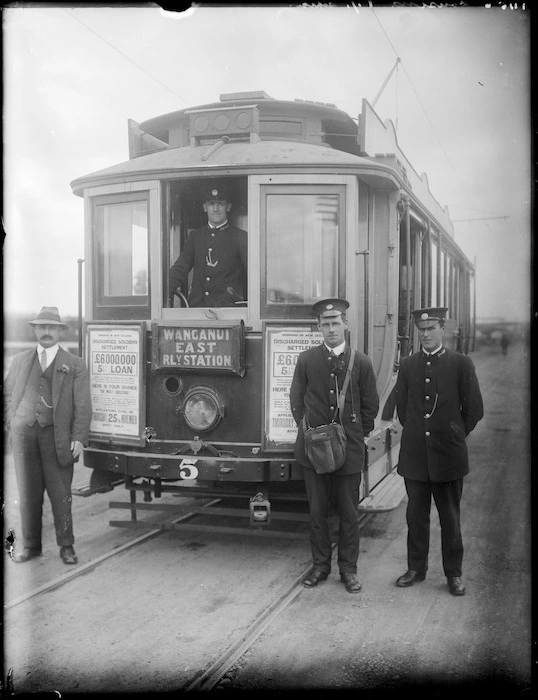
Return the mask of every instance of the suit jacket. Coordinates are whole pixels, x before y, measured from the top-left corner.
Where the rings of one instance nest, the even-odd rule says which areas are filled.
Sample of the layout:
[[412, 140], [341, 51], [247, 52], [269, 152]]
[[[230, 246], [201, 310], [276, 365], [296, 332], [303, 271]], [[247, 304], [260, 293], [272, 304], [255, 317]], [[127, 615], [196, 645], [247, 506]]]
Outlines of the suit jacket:
[[470, 358], [457, 352], [444, 348], [433, 356], [426, 355], [422, 350], [402, 360], [396, 387], [396, 403], [398, 416], [403, 427], [398, 469], [398, 473], [406, 478], [421, 481], [446, 482], [461, 478], [469, 472], [466, 437], [484, 415], [482, 398], [473, 362]]
[[[91, 415], [91, 403], [89, 374], [83, 359], [68, 352], [60, 347], [56, 356], [52, 382], [53, 421], [56, 450], [59, 463], [64, 467], [73, 463], [70, 445], [71, 441], [80, 441], [84, 446], [88, 444]], [[9, 427], [22, 397], [35, 356], [36, 348], [15, 354], [6, 379], [4, 397], [4, 419]]]
[[[188, 299], [190, 306], [235, 306], [235, 301], [246, 300], [247, 232], [229, 224], [216, 231], [206, 226], [190, 233], [182, 253], [170, 269], [170, 294], [180, 287], [183, 293], [187, 292], [189, 271], [193, 268], [192, 286]], [[235, 296], [228, 291], [228, 286], [233, 289]]]
[[[304, 352], [299, 355], [292, 382], [290, 393], [291, 410], [298, 427], [298, 432], [294, 452], [299, 463], [307, 468], [314, 469], [305, 454], [302, 419], [306, 409], [307, 423], [312, 427], [330, 423], [335, 416], [338, 403], [338, 396], [343, 384], [350, 357], [350, 349], [348, 345], [337, 363], [329, 359], [329, 353], [325, 345], [321, 344]], [[340, 418], [348, 439], [345, 464], [334, 474], [345, 475], [361, 472], [364, 466], [365, 454], [364, 439], [373, 428], [379, 405], [375, 376], [370, 358], [360, 352], [356, 352], [345, 400], [344, 413]], [[356, 422], [351, 421], [352, 412], [356, 413]], [[338, 382], [338, 391], [335, 385], [335, 377]]]

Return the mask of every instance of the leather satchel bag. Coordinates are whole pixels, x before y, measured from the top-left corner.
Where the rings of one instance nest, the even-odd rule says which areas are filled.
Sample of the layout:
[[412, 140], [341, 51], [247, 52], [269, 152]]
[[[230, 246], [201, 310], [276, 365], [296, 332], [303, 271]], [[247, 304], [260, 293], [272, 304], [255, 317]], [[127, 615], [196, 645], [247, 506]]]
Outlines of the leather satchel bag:
[[345, 397], [349, 383], [351, 371], [354, 359], [355, 351], [352, 349], [348, 367], [342, 389], [339, 396], [338, 407], [338, 421], [334, 420], [329, 424], [313, 427], [309, 427], [305, 416], [303, 416], [303, 425], [305, 452], [308, 459], [318, 474], [325, 474], [334, 472], [344, 465], [346, 457], [347, 437], [341, 419], [344, 409]]

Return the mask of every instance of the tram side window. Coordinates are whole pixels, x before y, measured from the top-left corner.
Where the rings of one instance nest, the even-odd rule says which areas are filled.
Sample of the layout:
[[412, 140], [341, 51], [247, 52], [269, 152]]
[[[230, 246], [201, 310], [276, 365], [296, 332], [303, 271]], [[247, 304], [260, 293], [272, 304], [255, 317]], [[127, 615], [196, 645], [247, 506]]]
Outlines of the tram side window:
[[431, 250], [431, 306], [435, 307], [440, 305], [438, 302], [438, 256], [438, 245], [432, 241]]
[[[94, 262], [94, 300], [96, 317], [109, 317], [109, 312], [99, 313], [99, 309], [114, 307], [121, 307], [125, 311], [117, 313], [117, 317], [147, 317], [149, 312], [149, 263], [148, 240], [148, 201], [136, 194], [135, 198], [119, 201], [97, 201], [95, 206], [96, 258]], [[131, 309], [126, 312], [125, 307]]]
[[343, 214], [343, 192], [340, 188], [298, 187], [265, 187], [262, 227], [265, 235], [265, 283], [262, 282], [262, 317], [307, 317], [314, 302], [322, 298], [338, 296], [343, 284], [343, 266], [340, 260]]
[[440, 277], [440, 294], [439, 305], [443, 306], [447, 305], [447, 287], [446, 289], [447, 281], [447, 255], [445, 251], [441, 250]]

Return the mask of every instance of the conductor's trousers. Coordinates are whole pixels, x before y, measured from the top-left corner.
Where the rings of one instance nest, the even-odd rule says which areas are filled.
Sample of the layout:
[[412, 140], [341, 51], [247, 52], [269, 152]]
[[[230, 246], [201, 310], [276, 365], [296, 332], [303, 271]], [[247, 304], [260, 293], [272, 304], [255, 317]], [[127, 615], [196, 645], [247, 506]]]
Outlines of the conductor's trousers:
[[303, 467], [304, 479], [310, 512], [310, 537], [313, 563], [323, 571], [329, 573], [331, 569], [332, 545], [329, 518], [331, 504], [335, 507], [339, 516], [338, 545], [338, 564], [340, 573], [357, 573], [357, 564], [359, 553], [359, 515], [358, 504], [361, 473], [339, 476], [335, 474], [317, 474], [314, 470]]

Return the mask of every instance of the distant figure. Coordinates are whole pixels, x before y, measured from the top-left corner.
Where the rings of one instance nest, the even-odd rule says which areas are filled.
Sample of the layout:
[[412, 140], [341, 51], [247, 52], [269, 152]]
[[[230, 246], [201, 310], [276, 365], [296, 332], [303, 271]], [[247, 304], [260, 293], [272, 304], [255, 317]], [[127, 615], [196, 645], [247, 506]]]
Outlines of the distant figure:
[[[207, 225], [190, 233], [181, 254], [170, 269], [170, 295], [173, 296], [176, 291], [187, 297], [189, 306], [196, 307], [233, 307], [246, 301], [247, 232], [228, 223], [228, 214], [233, 206], [226, 191], [222, 186], [213, 186], [208, 188], [203, 205], [208, 218]], [[189, 293], [188, 286], [188, 274], [193, 268], [192, 286]]]
[[503, 331], [502, 336], [500, 342], [501, 347], [503, 356], [506, 357], [508, 352], [508, 347], [510, 343], [510, 338], [508, 333]]
[[406, 515], [408, 528], [407, 545], [408, 571], [397, 579], [396, 586], [407, 587], [425, 579], [428, 566], [431, 500], [433, 496], [439, 516], [441, 527], [442, 564], [451, 595], [460, 596], [466, 594], [462, 578], [463, 547], [460, 520], [460, 505], [463, 487], [463, 478], [469, 471], [466, 438], [483, 416], [483, 402], [473, 362], [469, 357], [442, 346], [447, 307], [415, 310], [413, 314], [422, 349], [410, 356], [402, 359], [396, 386], [396, 402], [398, 416], [403, 428], [398, 467], [398, 473], [404, 477], [408, 500]]
[[15, 545], [14, 562], [21, 563], [42, 555], [42, 510], [45, 489], [50, 499], [60, 556], [65, 564], [76, 564], [71, 506], [72, 498], [71, 493], [74, 465], [88, 441], [91, 416], [91, 404], [89, 376], [84, 360], [68, 352], [58, 345], [61, 331], [69, 326], [62, 322], [56, 307], [43, 307], [35, 320], [28, 322], [33, 326], [38, 346], [18, 353], [13, 358], [5, 383], [5, 422], [11, 431], [12, 449], [19, 495], [22, 536], [22, 548]]

